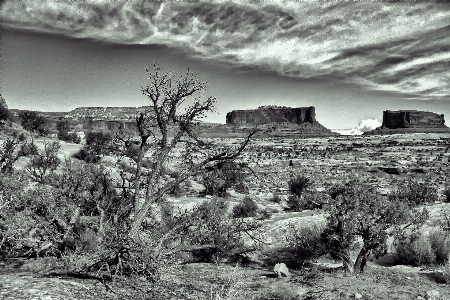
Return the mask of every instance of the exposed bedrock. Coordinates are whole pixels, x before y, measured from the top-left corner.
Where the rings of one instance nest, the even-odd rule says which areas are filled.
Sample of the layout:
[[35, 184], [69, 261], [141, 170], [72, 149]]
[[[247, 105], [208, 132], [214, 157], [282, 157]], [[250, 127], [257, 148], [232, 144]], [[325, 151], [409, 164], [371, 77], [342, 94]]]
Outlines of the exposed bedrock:
[[315, 107], [311, 106], [309, 107], [300, 107], [296, 108], [284, 107], [263, 107], [251, 110], [235, 110], [226, 114], [226, 121], [227, 125], [261, 124], [278, 123], [287, 123], [302, 124], [307, 122], [312, 123], [316, 123], [315, 114]]

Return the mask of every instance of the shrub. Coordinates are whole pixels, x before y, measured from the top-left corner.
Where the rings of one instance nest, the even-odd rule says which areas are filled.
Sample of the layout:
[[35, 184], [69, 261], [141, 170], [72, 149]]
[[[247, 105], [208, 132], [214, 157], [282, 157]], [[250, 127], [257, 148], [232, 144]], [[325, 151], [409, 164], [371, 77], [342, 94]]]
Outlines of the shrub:
[[279, 194], [275, 193], [274, 192], [272, 199], [271, 197], [270, 201], [276, 203], [281, 204], [283, 200]]
[[298, 212], [302, 211], [304, 206], [301, 198], [295, 195], [290, 195], [287, 200], [286, 202], [286, 206], [285, 210], [287, 211], [291, 211]]
[[9, 112], [8, 108], [4, 107], [6, 106], [0, 105], [0, 121], [4, 122], [8, 120], [10, 116], [10, 112]]
[[248, 195], [246, 195], [242, 200], [241, 202], [234, 206], [232, 211], [233, 215], [234, 218], [238, 218], [255, 217], [257, 212], [258, 212], [258, 206], [254, 200]]
[[29, 173], [31, 178], [35, 181], [43, 184], [46, 180], [46, 178], [49, 174], [54, 172], [60, 163], [60, 160], [57, 155], [60, 148], [59, 142], [54, 142], [52, 143], [45, 143], [45, 147], [43, 151], [38, 151], [38, 155], [34, 155], [27, 167]]
[[81, 160], [88, 163], [97, 163], [101, 158], [101, 157], [95, 154], [89, 147], [87, 147], [80, 149], [78, 152], [74, 153], [73, 157], [77, 159]]
[[[379, 191], [371, 186], [354, 180], [334, 187], [330, 191], [330, 200], [324, 205], [324, 209], [328, 214], [326, 227], [322, 236], [327, 245], [328, 251], [342, 259], [344, 270], [351, 272], [363, 272], [371, 252], [382, 253], [386, 246], [388, 235], [403, 234], [406, 227], [415, 229], [423, 225], [428, 217], [428, 211], [424, 208], [420, 210], [409, 206], [406, 199], [393, 198], [394, 202], [381, 195]], [[350, 253], [353, 249], [359, 251], [356, 260], [352, 261]], [[408, 246], [407, 243], [403, 243], [402, 245]], [[355, 242], [362, 241], [362, 243]]]
[[415, 266], [430, 265], [434, 264], [436, 260], [436, 256], [429, 241], [423, 234], [419, 232], [404, 236], [396, 242], [395, 249], [395, 257], [397, 261], [402, 264]]
[[441, 229], [431, 231], [428, 238], [431, 246], [431, 248], [436, 257], [435, 262], [438, 264], [444, 265], [447, 263], [450, 253], [450, 233], [446, 232]]
[[244, 171], [245, 166], [234, 162], [228, 162], [224, 163], [220, 163], [213, 169], [209, 172], [205, 173], [202, 178], [203, 184], [205, 187], [204, 195], [215, 195], [221, 197], [226, 197], [227, 193], [227, 190], [234, 187], [237, 192], [246, 192], [248, 189], [245, 184], [245, 179], [246, 175]]
[[260, 227], [260, 223], [253, 221], [244, 221], [241, 219], [233, 219], [228, 211], [229, 204], [222, 198], [214, 198], [208, 201], [205, 201], [195, 207], [192, 212], [188, 217], [191, 220], [195, 220], [185, 236], [185, 240], [189, 243], [191, 250], [189, 250], [195, 259], [207, 262], [217, 261], [222, 258], [231, 258], [246, 252], [255, 250], [259, 246], [259, 241], [255, 240], [249, 244], [244, 242], [244, 238], [248, 237], [247, 232], [254, 230]]
[[31, 143], [27, 143], [27, 142], [21, 145], [20, 150], [19, 148], [18, 156], [24, 156], [24, 157], [28, 156], [37, 155], [38, 153], [38, 149], [36, 145], [35, 143], [34, 145], [34, 141], [31, 141]]
[[38, 134], [43, 136], [48, 135], [49, 131], [45, 124], [45, 118], [42, 116], [37, 114], [37, 112], [31, 111], [23, 111], [19, 113], [19, 117], [21, 120], [21, 124], [25, 130], [38, 133]]
[[102, 155], [108, 155], [111, 151], [112, 136], [108, 133], [100, 132], [88, 132], [85, 137], [86, 143], [82, 149], [78, 152], [74, 154], [74, 157], [89, 163], [95, 163], [99, 161]]
[[302, 195], [302, 194], [310, 184], [310, 179], [301, 175], [297, 177], [293, 179], [292, 179], [288, 182], [289, 190], [291, 194], [296, 196], [300, 198]]
[[65, 129], [61, 129], [58, 133], [58, 139], [67, 142], [72, 142], [77, 144], [81, 143], [81, 138], [75, 133], [70, 133]]
[[325, 226], [321, 223], [314, 223], [308, 226], [299, 227], [289, 222], [286, 237], [290, 247], [296, 259], [303, 263], [310, 260], [316, 259], [323, 255], [327, 253], [326, 244], [323, 242], [321, 237], [324, 231]]
[[6, 138], [0, 146], [0, 173], [12, 173], [14, 168], [12, 167], [19, 157], [18, 152], [18, 146], [22, 144], [26, 139], [23, 134], [14, 133], [11, 137]]
[[260, 209], [258, 212], [258, 216], [257, 219], [260, 220], [266, 220], [271, 218], [272, 214], [272, 213], [269, 209], [265, 208], [264, 209]]
[[400, 183], [395, 191], [389, 195], [390, 199], [397, 198], [408, 202], [410, 206], [416, 206], [429, 203], [433, 203], [438, 200], [437, 190], [433, 187], [431, 182], [427, 179], [423, 182], [419, 182], [412, 177], [409, 177], [408, 179]]

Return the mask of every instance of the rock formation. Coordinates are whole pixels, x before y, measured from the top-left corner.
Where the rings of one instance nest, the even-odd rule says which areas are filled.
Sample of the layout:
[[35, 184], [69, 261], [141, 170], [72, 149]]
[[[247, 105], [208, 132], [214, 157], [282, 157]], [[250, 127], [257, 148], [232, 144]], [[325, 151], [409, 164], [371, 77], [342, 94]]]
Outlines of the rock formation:
[[315, 106], [294, 108], [274, 106], [264, 106], [257, 109], [249, 110], [235, 110], [226, 114], [226, 124], [236, 127], [243, 127], [252, 126], [267, 127], [267, 126], [276, 128], [276, 132], [283, 132], [282, 135], [289, 136], [323, 136], [338, 135], [320, 124], [315, 117]]
[[395, 111], [387, 110], [383, 112], [383, 119], [382, 126], [377, 128], [374, 130], [366, 132], [365, 135], [376, 134], [412, 133], [450, 133], [450, 129], [445, 124], [444, 115], [432, 112], [412, 110], [403, 110]]
[[431, 128], [438, 128], [447, 127], [443, 124], [445, 124], [444, 115], [431, 112], [418, 111], [414, 110], [407, 110], [393, 111], [387, 110], [383, 112], [383, 122], [382, 127], [391, 129], [404, 128], [418, 128], [422, 127]]
[[306, 122], [314, 124], [316, 122], [315, 115], [315, 107], [311, 106], [312, 107], [302, 107], [294, 108], [284, 107], [280, 108], [276, 107], [263, 107], [252, 110], [237, 110], [227, 113], [226, 118], [226, 123], [229, 125], [237, 125], [252, 124], [257, 125], [273, 123], [289, 123], [302, 124]]

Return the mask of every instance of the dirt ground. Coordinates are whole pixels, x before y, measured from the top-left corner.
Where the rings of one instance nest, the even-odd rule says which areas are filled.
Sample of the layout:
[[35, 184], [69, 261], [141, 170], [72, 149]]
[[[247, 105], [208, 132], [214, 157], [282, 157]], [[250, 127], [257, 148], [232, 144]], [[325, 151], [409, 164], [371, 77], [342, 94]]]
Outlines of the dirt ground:
[[[279, 210], [264, 222], [260, 233], [267, 244], [265, 250], [252, 254], [253, 261], [248, 264], [242, 264], [237, 267], [233, 264], [215, 264], [193, 263], [176, 265], [166, 270], [158, 287], [154, 287], [150, 299], [159, 295], [163, 299], [387, 299], [450, 299], [450, 286], [439, 282], [438, 269], [395, 265], [390, 254], [376, 261], [370, 262], [365, 273], [356, 276], [343, 273], [338, 262], [323, 258], [305, 266], [300, 266], [286, 249], [286, 225], [291, 222], [299, 226], [324, 221], [325, 215], [319, 211], [306, 211], [298, 213], [283, 212], [283, 206], [270, 201], [275, 192], [286, 197], [287, 181], [294, 176], [300, 174], [310, 176], [318, 190], [328, 188], [331, 184], [355, 176], [387, 193], [392, 189], [392, 183], [410, 176], [420, 179], [430, 178], [430, 182], [439, 192], [439, 198], [443, 199], [443, 190], [450, 171], [450, 151], [448, 151], [450, 135], [412, 134], [406, 135], [362, 137], [343, 137], [304, 139], [261, 139], [251, 144], [243, 159], [249, 161], [257, 176], [248, 178], [249, 193], [257, 200], [259, 206]], [[108, 290], [108, 286], [96, 279], [45, 275], [32, 271], [42, 262], [38, 260], [0, 261], [0, 299], [119, 299], [123, 297]], [[169, 198], [178, 206], [188, 208], [205, 199], [197, 195], [202, 185], [192, 181], [190, 191], [181, 197]], [[450, 209], [450, 204], [436, 203], [428, 206], [431, 216], [423, 230], [427, 232], [433, 229], [441, 217], [442, 208]], [[273, 272], [273, 265], [284, 261], [291, 273], [290, 278], [276, 278]], [[60, 158], [69, 157], [82, 146], [61, 142]], [[230, 190], [229, 202], [236, 203], [244, 196]], [[113, 288], [132, 294], [133, 290], [125, 284], [118, 284]], [[30, 159], [22, 158], [15, 165], [22, 169]], [[395, 168], [398, 172], [393, 175], [382, 170], [386, 167]], [[111, 168], [114, 162], [111, 158], [104, 158], [103, 163]], [[41, 147], [48, 139], [38, 138], [34, 141]], [[239, 139], [224, 139], [223, 143], [233, 143]], [[293, 162], [294, 167], [289, 167], [289, 161]]]

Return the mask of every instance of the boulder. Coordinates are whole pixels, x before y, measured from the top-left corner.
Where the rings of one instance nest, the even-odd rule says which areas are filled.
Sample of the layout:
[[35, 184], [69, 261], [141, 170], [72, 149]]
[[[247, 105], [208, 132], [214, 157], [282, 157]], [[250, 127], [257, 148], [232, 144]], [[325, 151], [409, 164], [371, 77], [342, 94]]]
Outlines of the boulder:
[[426, 294], [425, 299], [430, 300], [438, 300], [440, 296], [440, 295], [439, 291], [433, 290], [429, 290], [431, 291], [427, 291]]
[[289, 277], [289, 271], [285, 264], [283, 263], [277, 263], [274, 267], [274, 271], [277, 275], [278, 278], [282, 277], [284, 275], [285, 277]]

